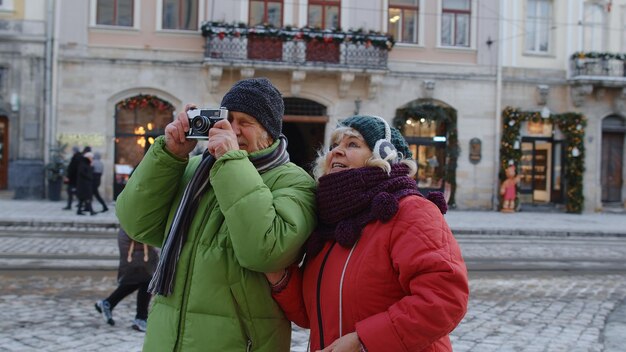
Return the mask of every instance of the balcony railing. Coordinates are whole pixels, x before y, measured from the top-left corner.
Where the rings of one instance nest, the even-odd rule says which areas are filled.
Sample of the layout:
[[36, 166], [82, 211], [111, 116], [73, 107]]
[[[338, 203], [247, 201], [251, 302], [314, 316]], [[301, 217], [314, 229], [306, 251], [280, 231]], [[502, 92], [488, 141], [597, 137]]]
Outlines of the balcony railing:
[[572, 55], [570, 59], [571, 78], [575, 80], [583, 80], [593, 82], [600, 82], [605, 83], [614, 82], [620, 85], [626, 84], [626, 53], [618, 53], [578, 52]]
[[212, 23], [204, 23], [203, 28], [203, 34], [206, 38], [205, 60], [212, 62], [233, 62], [245, 64], [258, 63], [266, 63], [275, 65], [325, 67], [341, 69], [346, 68], [356, 68], [386, 70], [388, 53], [393, 46], [393, 37], [376, 33], [325, 31], [306, 28], [298, 29], [285, 28], [279, 29], [269, 28], [261, 26], [248, 28], [242, 25], [228, 25]]

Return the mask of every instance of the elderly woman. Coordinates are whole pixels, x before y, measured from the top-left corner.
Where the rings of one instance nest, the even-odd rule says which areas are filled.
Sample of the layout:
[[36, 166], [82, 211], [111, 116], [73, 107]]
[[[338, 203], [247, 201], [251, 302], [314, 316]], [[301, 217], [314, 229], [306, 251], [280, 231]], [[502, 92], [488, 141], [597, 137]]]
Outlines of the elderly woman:
[[318, 184], [317, 199], [320, 222], [307, 243], [304, 264], [300, 267], [294, 265], [280, 272], [266, 274], [274, 296], [288, 318], [300, 326], [311, 329], [310, 339], [311, 351], [452, 351], [448, 334], [458, 325], [466, 312], [469, 292], [466, 268], [458, 245], [442, 215], [445, 211], [420, 195], [414, 180], [416, 165], [401, 134], [378, 116], [353, 116], [341, 122], [331, 137], [331, 148], [317, 159], [315, 173]]

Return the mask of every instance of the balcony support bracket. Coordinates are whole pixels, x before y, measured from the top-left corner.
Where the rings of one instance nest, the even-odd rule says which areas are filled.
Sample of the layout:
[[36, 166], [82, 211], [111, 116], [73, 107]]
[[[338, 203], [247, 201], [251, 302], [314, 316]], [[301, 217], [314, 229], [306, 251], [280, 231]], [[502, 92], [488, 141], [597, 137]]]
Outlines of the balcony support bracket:
[[340, 98], [344, 98], [346, 97], [351, 85], [355, 78], [355, 74], [353, 73], [348, 72], [344, 72], [339, 74], [339, 96]]
[[371, 74], [369, 77], [369, 99], [375, 99], [377, 96], [381, 85], [383, 80], [383, 75], [381, 74]]
[[583, 85], [570, 86], [570, 93], [573, 105], [579, 107], [583, 105], [586, 98], [588, 96], [593, 92], [593, 85], [587, 84]]
[[302, 82], [305, 80], [306, 76], [306, 72], [305, 71], [293, 70], [291, 76], [291, 93], [293, 96], [297, 96], [300, 94]]
[[218, 88], [223, 74], [223, 68], [221, 67], [215, 66], [211, 66], [208, 72], [209, 90], [211, 94], [214, 94], [218, 92]]

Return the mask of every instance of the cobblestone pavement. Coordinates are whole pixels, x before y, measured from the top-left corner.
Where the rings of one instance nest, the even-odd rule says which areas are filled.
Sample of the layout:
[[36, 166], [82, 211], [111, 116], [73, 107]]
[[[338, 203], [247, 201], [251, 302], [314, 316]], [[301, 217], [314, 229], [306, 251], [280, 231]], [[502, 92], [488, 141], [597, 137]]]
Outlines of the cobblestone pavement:
[[[606, 351], [602, 335], [609, 314], [626, 298], [626, 274], [565, 274], [561, 272], [540, 274], [526, 272], [522, 273], [486, 273], [472, 274], [470, 278], [471, 298], [468, 312], [464, 320], [452, 334], [453, 347], [456, 352], [523, 351]], [[135, 297], [129, 297], [120, 303], [114, 312], [116, 326], [107, 325], [93, 307], [94, 301], [105, 296], [115, 287], [115, 274], [111, 272], [43, 272], [13, 271], [0, 273], [3, 288], [0, 297], [0, 351], [140, 351], [144, 335], [129, 328], [134, 312]], [[308, 331], [294, 327], [292, 352], [306, 351]]]

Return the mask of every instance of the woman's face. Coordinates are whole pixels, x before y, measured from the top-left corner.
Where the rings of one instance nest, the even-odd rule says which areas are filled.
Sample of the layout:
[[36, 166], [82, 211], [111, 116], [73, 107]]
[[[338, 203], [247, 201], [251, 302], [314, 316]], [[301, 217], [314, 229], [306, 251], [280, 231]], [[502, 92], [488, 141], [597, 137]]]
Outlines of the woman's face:
[[362, 138], [363, 137], [346, 134], [342, 134], [344, 135], [337, 141], [331, 145], [331, 151], [326, 155], [325, 166], [326, 174], [343, 171], [348, 169], [364, 167], [368, 159], [372, 156], [372, 152]]

